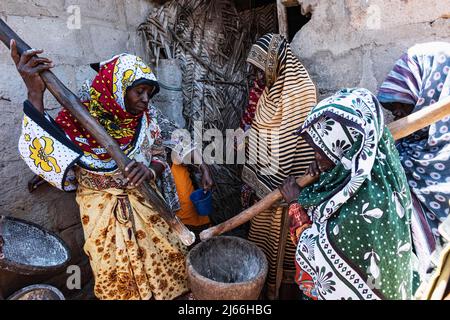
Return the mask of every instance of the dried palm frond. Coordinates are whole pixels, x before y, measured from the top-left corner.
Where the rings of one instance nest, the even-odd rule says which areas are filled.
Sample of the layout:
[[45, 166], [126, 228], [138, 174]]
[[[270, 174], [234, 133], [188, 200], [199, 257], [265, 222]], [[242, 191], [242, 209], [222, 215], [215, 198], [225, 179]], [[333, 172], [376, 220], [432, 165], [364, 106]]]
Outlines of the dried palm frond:
[[[166, 2], [163, 6], [155, 9], [137, 29], [142, 33], [150, 59], [157, 66], [160, 59], [173, 58], [179, 59], [183, 77], [182, 87], [183, 95], [183, 113], [189, 131], [194, 132], [194, 121], [203, 121], [203, 130], [212, 128], [217, 129], [225, 136], [227, 129], [238, 129], [243, 111], [248, 102], [249, 70], [246, 59], [250, 47], [258, 37], [269, 32], [275, 32], [277, 28], [276, 5], [270, 5], [238, 13], [232, 0], [178, 0]], [[217, 204], [214, 222], [221, 222], [240, 211], [240, 193], [241, 183], [237, 165], [215, 165], [213, 174], [218, 188], [214, 196]]]

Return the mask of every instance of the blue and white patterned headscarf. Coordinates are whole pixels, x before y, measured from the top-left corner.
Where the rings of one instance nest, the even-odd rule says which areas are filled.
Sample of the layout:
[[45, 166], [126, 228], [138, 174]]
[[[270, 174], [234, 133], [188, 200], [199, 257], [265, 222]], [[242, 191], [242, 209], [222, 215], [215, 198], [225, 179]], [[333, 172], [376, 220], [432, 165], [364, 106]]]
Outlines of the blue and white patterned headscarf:
[[[449, 125], [450, 115], [441, 121], [435, 123], [430, 126], [419, 131], [402, 140], [397, 146], [401, 160], [407, 175], [409, 185], [421, 203], [428, 209], [427, 218], [434, 235], [438, 235], [437, 225], [448, 216], [450, 203], [450, 138]], [[379, 89], [378, 98], [381, 103], [399, 102], [415, 106], [413, 112], [426, 107], [450, 95], [450, 43], [440, 42], [434, 42], [416, 45], [409, 49], [397, 62], [395, 66]]]

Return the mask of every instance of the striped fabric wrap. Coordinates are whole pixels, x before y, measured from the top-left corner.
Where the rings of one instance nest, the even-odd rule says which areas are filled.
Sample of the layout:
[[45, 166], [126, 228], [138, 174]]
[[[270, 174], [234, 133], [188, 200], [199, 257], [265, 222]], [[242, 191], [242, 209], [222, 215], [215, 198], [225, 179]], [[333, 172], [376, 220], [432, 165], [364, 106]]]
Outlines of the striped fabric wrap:
[[248, 159], [243, 171], [243, 180], [254, 188], [258, 196], [262, 197], [280, 185], [288, 175], [301, 176], [314, 157], [313, 151], [302, 138], [294, 135], [297, 127], [303, 123], [311, 109], [317, 102], [316, 89], [307, 71], [298, 59], [292, 52], [290, 46], [283, 36], [276, 34], [267, 34], [261, 38], [252, 46], [247, 61], [265, 72], [266, 87], [259, 101], [250, 134], [248, 154]]
[[[301, 63], [293, 54], [288, 43], [282, 36], [274, 34], [267, 34], [258, 40], [251, 49], [247, 61], [251, 64], [264, 71], [266, 87], [258, 101], [254, 118], [251, 126], [247, 151], [247, 161], [242, 173], [242, 179], [253, 188], [257, 196], [261, 198], [279, 186], [286, 177], [290, 175], [301, 176], [314, 158], [314, 152], [301, 137], [295, 135], [296, 129], [301, 125], [316, 102], [316, 89], [307, 72]], [[264, 252], [268, 260], [269, 268], [266, 284], [265, 295], [266, 299], [278, 299], [282, 282], [294, 283], [295, 273], [295, 248], [288, 235], [287, 206], [280, 206], [266, 210], [252, 219], [248, 239], [258, 245]]]

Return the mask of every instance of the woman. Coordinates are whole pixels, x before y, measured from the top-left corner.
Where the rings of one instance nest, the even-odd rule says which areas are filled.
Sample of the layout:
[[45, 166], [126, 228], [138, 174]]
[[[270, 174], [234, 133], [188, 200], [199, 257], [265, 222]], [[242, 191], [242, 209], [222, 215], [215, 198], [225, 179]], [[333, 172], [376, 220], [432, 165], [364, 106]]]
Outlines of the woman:
[[[429, 266], [433, 252], [442, 244], [438, 229], [439, 224], [449, 215], [449, 200], [450, 190], [447, 179], [450, 175], [450, 136], [448, 124], [448, 117], [401, 140], [397, 146], [413, 195], [414, 210], [413, 221], [415, 244], [422, 266], [422, 272], [426, 271]], [[392, 112], [397, 119], [419, 110], [450, 95], [450, 43], [435, 42], [417, 45], [409, 49], [397, 62], [395, 66], [379, 89], [378, 97], [383, 106]]]
[[[247, 61], [255, 67], [264, 73], [265, 88], [258, 102], [251, 126], [246, 164], [243, 169], [242, 176], [245, 183], [253, 188], [257, 197], [261, 198], [279, 186], [288, 175], [301, 176], [313, 157], [312, 149], [301, 138], [294, 135], [295, 130], [304, 120], [316, 101], [316, 89], [307, 72], [301, 63], [293, 54], [288, 43], [280, 34], [267, 34], [259, 39], [251, 48]], [[288, 241], [286, 224], [287, 220], [286, 207], [280, 206], [263, 212], [252, 220], [248, 238], [262, 248], [268, 258], [269, 266], [266, 290], [267, 299], [278, 299], [281, 283], [294, 283], [295, 266], [293, 262], [295, 247]]]
[[413, 292], [413, 276], [410, 226], [411, 212], [411, 199], [405, 176], [398, 157], [391, 134], [384, 124], [382, 110], [377, 100], [367, 89], [343, 89], [314, 107], [299, 132], [315, 150], [315, 161], [308, 170], [313, 176], [320, 172], [320, 180], [312, 185], [301, 190], [292, 178], [287, 180], [280, 189], [286, 202], [290, 203], [290, 216], [296, 217], [298, 242], [296, 254], [296, 262], [298, 266], [298, 283], [309, 297], [315, 299], [411, 299]]
[[[403, 139], [396, 145], [413, 195], [413, 202], [414, 206], [412, 223], [414, 242], [414, 248], [418, 255], [421, 267], [421, 273], [425, 274], [432, 269], [432, 265], [438, 263], [438, 255], [444, 242], [439, 226], [449, 216], [450, 200], [450, 142], [449, 121], [450, 117], [447, 117]], [[443, 99], [450, 95], [450, 43], [438, 42], [433, 42], [415, 45], [402, 55], [379, 89], [378, 98], [384, 107], [393, 112], [395, 120], [417, 111]]]
[[[209, 167], [203, 163], [201, 154], [198, 152], [195, 144], [185, 146], [181, 149], [192, 149], [191, 155], [191, 159], [185, 159], [190, 165], [183, 164], [183, 159], [176, 159], [176, 151], [183, 139], [183, 136], [177, 134], [179, 129], [178, 125], [173, 121], [167, 118], [159, 109], [155, 108], [155, 114], [161, 131], [161, 135], [163, 142], [162, 144], [171, 155], [167, 157], [174, 180], [180, 204], [180, 209], [175, 212], [185, 226], [195, 233], [198, 241], [199, 241], [198, 235], [201, 231], [210, 226], [210, 221], [209, 216], [199, 216], [194, 205], [190, 199], [190, 195], [195, 191], [194, 184], [191, 178], [191, 169], [196, 167], [195, 163], [201, 163], [198, 167], [201, 173], [201, 183], [202, 187], [205, 191], [209, 191], [213, 188], [213, 183]], [[173, 157], [175, 161], [171, 161]]]
[[[18, 56], [15, 41], [11, 41], [11, 55], [28, 89], [28, 99], [24, 105], [24, 121], [18, 148], [22, 157], [30, 168], [53, 185], [65, 191], [77, 190], [76, 199], [78, 203], [86, 241], [84, 249], [89, 258], [95, 279], [94, 294], [100, 299], [173, 299], [187, 292], [185, 265], [186, 248], [152, 206], [135, 188], [146, 180], [162, 195], [173, 211], [180, 207], [169, 166], [165, 162], [159, 128], [152, 109], [147, 106], [151, 97], [159, 91], [158, 83], [150, 68], [137, 56], [122, 54], [100, 64], [98, 73], [92, 82], [89, 98], [83, 103], [90, 113], [118, 143], [123, 151], [133, 160], [125, 169], [125, 176], [119, 171], [113, 159], [67, 110], [60, 111], [55, 121], [44, 111], [43, 95], [46, 88], [38, 73], [54, 67], [49, 59], [36, 57], [43, 50], [29, 50]], [[190, 150], [181, 148], [179, 156], [183, 158]]]
[[[188, 150], [192, 150], [191, 155], [196, 159], [176, 159], [177, 151], [180, 145], [183, 145], [183, 135], [178, 134], [179, 128], [175, 122], [168, 118], [157, 108], [151, 108], [152, 115], [156, 120], [160, 129], [160, 137], [163, 142], [159, 146], [158, 154], [167, 154], [166, 158], [169, 164], [174, 181], [180, 205], [176, 213], [182, 222], [189, 229], [195, 233], [197, 238], [198, 233], [210, 225], [210, 220], [208, 216], [199, 216], [189, 196], [195, 191], [191, 176], [193, 169], [199, 169], [201, 176], [201, 184], [204, 191], [212, 190], [213, 184], [209, 167], [201, 161], [202, 159], [193, 143], [192, 147], [186, 146], [182, 146]], [[47, 182], [37, 174], [28, 181], [28, 188], [30, 193], [34, 191]], [[83, 84], [79, 94], [80, 98], [84, 101], [90, 100], [90, 92], [91, 81], [86, 80]], [[191, 161], [187, 163], [201, 163], [198, 167], [195, 165], [187, 165], [182, 161]], [[98, 72], [100, 66], [92, 63], [92, 67]], [[156, 155], [156, 145], [153, 149], [153, 154]], [[175, 162], [171, 161], [174, 155]]]

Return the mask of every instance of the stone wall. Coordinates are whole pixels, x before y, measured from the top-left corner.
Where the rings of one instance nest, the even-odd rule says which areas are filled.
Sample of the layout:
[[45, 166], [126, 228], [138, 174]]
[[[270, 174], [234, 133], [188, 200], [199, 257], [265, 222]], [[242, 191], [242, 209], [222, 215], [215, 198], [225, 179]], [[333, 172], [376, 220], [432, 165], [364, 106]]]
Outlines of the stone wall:
[[432, 41], [450, 41], [450, 0], [298, 0], [304, 11], [312, 13], [311, 20], [297, 33], [292, 42], [292, 47], [295, 54], [299, 56], [316, 83], [321, 97], [327, 96], [344, 87], [362, 86], [375, 92], [402, 53], [409, 47], [417, 43]]
[[[73, 92], [77, 92], [83, 80], [92, 77], [95, 73], [90, 70], [89, 63], [101, 61], [123, 51], [143, 56], [140, 38], [135, 31], [137, 27], [145, 18], [154, 5], [151, 1], [139, 0], [0, 0], [0, 17], [20, 36], [32, 47], [45, 49], [45, 55], [52, 58], [56, 65], [54, 72]], [[54, 188], [43, 186], [31, 194], [27, 191], [27, 181], [34, 175], [19, 157], [17, 146], [22, 115], [22, 103], [26, 96], [26, 89], [15, 69], [5, 45], [0, 44], [0, 109], [2, 113], [0, 120], [0, 214], [13, 216], [34, 222], [58, 233], [71, 249], [73, 258], [70, 264], [78, 264], [82, 270], [82, 285], [91, 285], [91, 273], [87, 259], [82, 250], [84, 240], [77, 206], [74, 195], [61, 192]], [[85, 298], [93, 294], [87, 290], [65, 291], [65, 284], [68, 274], [62, 274], [51, 280], [69, 297]], [[46, 107], [54, 114], [59, 111], [59, 105], [52, 97], [46, 96]], [[74, 8], [80, 10], [80, 29], [74, 22]]]
[[[442, 17], [450, 13], [450, 0], [298, 0], [305, 10], [312, 12], [312, 19], [297, 34], [292, 42], [292, 48], [310, 72], [318, 87], [321, 97], [328, 95], [343, 87], [362, 86], [375, 91], [402, 52], [414, 43], [437, 40], [450, 41], [450, 20]], [[90, 70], [89, 63], [96, 62], [125, 51], [143, 56], [140, 39], [135, 31], [139, 23], [143, 21], [153, 6], [152, 1], [138, 0], [0, 0], [0, 16], [27, 42], [33, 47], [43, 48], [56, 64], [54, 71], [71, 90], [77, 92], [82, 81], [93, 76], [94, 72]], [[32, 173], [20, 158], [17, 149], [22, 113], [22, 103], [26, 96], [25, 87], [18, 75], [5, 47], [0, 44], [0, 109], [2, 113], [0, 120], [0, 213], [32, 221], [58, 233], [72, 249], [73, 258], [71, 263], [81, 265], [83, 272], [82, 285], [91, 285], [90, 271], [87, 259], [81, 250], [84, 242], [77, 206], [73, 194], [66, 194], [48, 186], [43, 186], [31, 194], [27, 190], [27, 181], [32, 177]], [[93, 295], [85, 290], [64, 291], [67, 274], [61, 274], [52, 280], [69, 297], [85, 298]], [[66, 11], [72, 4], [80, 7], [81, 25], [79, 29], [69, 29], [71, 14]], [[46, 107], [55, 115], [60, 107], [52, 97], [46, 96]]]

